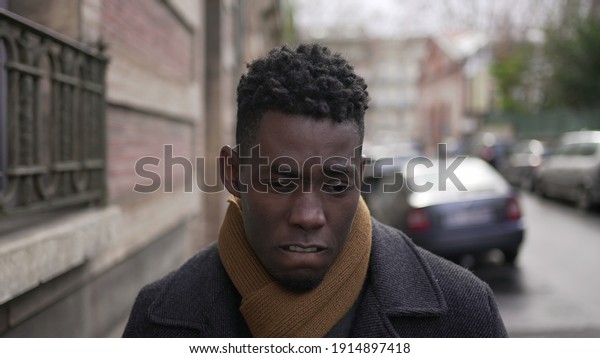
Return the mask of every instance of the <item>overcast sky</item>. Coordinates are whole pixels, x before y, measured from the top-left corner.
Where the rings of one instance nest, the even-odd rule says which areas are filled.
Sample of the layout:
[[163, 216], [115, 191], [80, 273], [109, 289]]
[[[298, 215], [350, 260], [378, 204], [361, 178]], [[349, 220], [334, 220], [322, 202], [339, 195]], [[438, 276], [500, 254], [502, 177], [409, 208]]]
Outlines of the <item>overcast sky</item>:
[[490, 33], [497, 30], [498, 24], [509, 22], [520, 31], [527, 28], [540, 26], [547, 17], [549, 12], [556, 9], [559, 0], [371, 0], [290, 0], [295, 9], [295, 21], [299, 27], [317, 37], [327, 28], [351, 25], [361, 27], [370, 35], [383, 36], [403, 36], [419, 34], [427, 34], [450, 30], [476, 29]]

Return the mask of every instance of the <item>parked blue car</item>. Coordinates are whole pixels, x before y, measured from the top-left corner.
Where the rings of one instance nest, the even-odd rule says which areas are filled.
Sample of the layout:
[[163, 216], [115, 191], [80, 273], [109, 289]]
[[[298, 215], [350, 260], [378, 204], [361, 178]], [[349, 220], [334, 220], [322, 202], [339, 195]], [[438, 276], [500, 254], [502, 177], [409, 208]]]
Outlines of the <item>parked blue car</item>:
[[419, 245], [441, 256], [453, 259], [468, 254], [480, 254], [493, 249], [502, 250], [506, 263], [515, 263], [524, 235], [524, 227], [517, 192], [494, 168], [482, 159], [471, 157], [463, 160], [450, 174], [443, 169], [453, 165], [451, 158], [446, 161], [428, 161], [422, 157], [423, 163], [415, 165], [410, 163], [393, 171], [384, 171], [382, 177], [374, 180], [367, 201], [373, 216], [382, 222], [402, 230]]

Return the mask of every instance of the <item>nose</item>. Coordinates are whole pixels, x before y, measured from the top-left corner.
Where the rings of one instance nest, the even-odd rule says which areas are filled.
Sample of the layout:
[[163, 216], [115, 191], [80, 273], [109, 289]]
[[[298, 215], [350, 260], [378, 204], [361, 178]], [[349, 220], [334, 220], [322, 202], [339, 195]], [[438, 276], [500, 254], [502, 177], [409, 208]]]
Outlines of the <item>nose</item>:
[[289, 217], [289, 221], [291, 225], [299, 227], [306, 231], [316, 230], [324, 226], [326, 222], [326, 218], [325, 214], [319, 193], [311, 192], [308, 193], [299, 191], [294, 194], [295, 198], [294, 199]]

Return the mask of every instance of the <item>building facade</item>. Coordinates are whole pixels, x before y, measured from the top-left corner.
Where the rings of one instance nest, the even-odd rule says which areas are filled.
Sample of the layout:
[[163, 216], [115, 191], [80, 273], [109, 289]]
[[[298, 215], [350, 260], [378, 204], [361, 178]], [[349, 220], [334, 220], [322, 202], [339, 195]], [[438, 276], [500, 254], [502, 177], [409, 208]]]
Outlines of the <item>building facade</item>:
[[222, 144], [234, 144], [235, 86], [245, 63], [280, 42], [281, 21], [279, 0], [254, 1], [252, 7], [240, 0], [2, 0], [0, 19], [0, 204], [0, 337], [98, 337], [119, 336], [137, 293], [142, 286], [167, 274], [215, 238], [225, 206], [225, 194], [219, 186], [215, 159]]
[[427, 42], [426, 55], [422, 63], [419, 85], [418, 118], [419, 139], [428, 155], [438, 155], [438, 143], [446, 143], [449, 154], [464, 154], [466, 142], [478, 129], [482, 118], [489, 114], [493, 107], [494, 82], [490, 70], [491, 56], [487, 39], [478, 33], [465, 32], [449, 35], [430, 37]]
[[[365, 116], [365, 154], [376, 157], [404, 156], [413, 154], [404, 151], [411, 148], [414, 141], [418, 136], [418, 121], [419, 85], [421, 63], [426, 53], [426, 39], [422, 38], [371, 38], [359, 34], [353, 37], [336, 36], [332, 34], [320, 39], [310, 39], [324, 44], [329, 47], [335, 52], [341, 53], [353, 66], [356, 72], [364, 78], [368, 86], [368, 91], [371, 98], [369, 108]], [[334, 33], [341, 34], [347, 33], [341, 30]]]

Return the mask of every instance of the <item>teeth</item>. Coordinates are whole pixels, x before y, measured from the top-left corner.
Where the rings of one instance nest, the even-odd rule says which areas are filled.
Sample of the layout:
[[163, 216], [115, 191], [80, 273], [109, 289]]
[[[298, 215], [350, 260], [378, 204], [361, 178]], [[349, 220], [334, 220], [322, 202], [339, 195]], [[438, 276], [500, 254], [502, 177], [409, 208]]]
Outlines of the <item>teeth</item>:
[[310, 253], [318, 251], [316, 247], [304, 248], [297, 246], [290, 246], [289, 245], [288, 250], [293, 252]]

